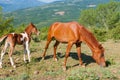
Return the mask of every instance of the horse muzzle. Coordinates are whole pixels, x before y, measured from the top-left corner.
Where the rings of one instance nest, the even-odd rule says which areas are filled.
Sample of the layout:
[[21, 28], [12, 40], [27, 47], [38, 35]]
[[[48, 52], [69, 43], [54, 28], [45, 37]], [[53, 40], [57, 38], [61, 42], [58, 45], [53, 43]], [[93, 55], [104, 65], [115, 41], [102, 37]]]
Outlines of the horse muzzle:
[[101, 67], [106, 67], [106, 62], [103, 62], [99, 64]]

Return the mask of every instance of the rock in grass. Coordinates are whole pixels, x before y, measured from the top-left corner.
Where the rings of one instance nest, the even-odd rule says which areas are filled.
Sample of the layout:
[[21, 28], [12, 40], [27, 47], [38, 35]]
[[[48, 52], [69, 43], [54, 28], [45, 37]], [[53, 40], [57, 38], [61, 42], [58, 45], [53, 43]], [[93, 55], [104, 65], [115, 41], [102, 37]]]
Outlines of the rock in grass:
[[34, 71], [34, 73], [35, 75], [39, 74], [39, 71]]

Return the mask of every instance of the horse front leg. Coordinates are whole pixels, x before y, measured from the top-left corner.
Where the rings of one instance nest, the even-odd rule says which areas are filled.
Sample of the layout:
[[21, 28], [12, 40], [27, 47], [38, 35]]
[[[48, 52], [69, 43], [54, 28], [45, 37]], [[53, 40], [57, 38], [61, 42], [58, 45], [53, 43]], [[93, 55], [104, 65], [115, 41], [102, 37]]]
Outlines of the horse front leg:
[[56, 55], [56, 51], [59, 44], [59, 42], [57, 40], [54, 45], [54, 56], [53, 56], [55, 61], [57, 61]]
[[44, 54], [43, 52], [42, 60], [44, 60], [46, 53], [47, 50], [52, 39], [51, 36], [48, 35], [46, 44]]
[[27, 63], [26, 60], [26, 53], [27, 55], [26, 45], [24, 43], [24, 52], [23, 59], [25, 63]]
[[29, 44], [27, 40], [25, 47], [26, 45], [26, 48], [25, 48], [27, 52], [28, 58], [29, 63], [31, 61], [30, 57], [31, 57], [29, 48]]
[[79, 60], [79, 64], [82, 65], [83, 63], [81, 56], [81, 42], [77, 43], [76, 42], [76, 47]]
[[25, 63], [27, 63], [26, 58], [26, 52], [28, 57], [28, 62], [30, 62], [31, 61], [30, 56], [31, 58], [30, 53], [29, 46], [29, 42], [27, 41], [23, 44], [24, 48], [24, 54], [23, 58]]
[[69, 42], [67, 46], [65, 57], [63, 68], [64, 72], [66, 69], [66, 65], [67, 59], [69, 55], [70, 50], [73, 44], [72, 42]]

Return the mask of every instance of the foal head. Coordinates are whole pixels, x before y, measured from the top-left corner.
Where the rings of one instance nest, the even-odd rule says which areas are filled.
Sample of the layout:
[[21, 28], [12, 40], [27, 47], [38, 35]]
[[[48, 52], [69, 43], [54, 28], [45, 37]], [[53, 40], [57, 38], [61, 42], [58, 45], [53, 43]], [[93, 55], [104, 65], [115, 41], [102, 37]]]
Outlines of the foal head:
[[31, 22], [25, 30], [25, 32], [29, 35], [33, 34], [31, 33], [38, 35], [39, 35], [39, 31], [36, 26], [32, 23]]
[[93, 57], [98, 64], [103, 67], [107, 66], [106, 65], [105, 59], [104, 56], [104, 47], [103, 49], [102, 45], [99, 45], [97, 50], [94, 50], [93, 55]]

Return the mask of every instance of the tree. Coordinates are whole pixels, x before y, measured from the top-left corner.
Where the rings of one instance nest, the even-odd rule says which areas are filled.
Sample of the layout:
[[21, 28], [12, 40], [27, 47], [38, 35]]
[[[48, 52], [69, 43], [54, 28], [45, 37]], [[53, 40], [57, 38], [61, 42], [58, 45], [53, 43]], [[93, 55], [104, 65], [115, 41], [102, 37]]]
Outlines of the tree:
[[80, 20], [80, 24], [81, 23], [87, 26], [94, 26], [101, 27], [105, 27], [105, 28], [108, 32], [108, 29], [112, 29], [115, 28], [117, 23], [119, 22], [120, 18], [120, 2], [109, 2], [111, 3], [103, 4], [99, 5], [98, 7], [94, 9], [90, 9], [84, 10], [81, 12]]
[[81, 24], [85, 24], [84, 25], [89, 27], [90, 26], [95, 26], [97, 22], [96, 17], [97, 15], [95, 10], [93, 9], [86, 9], [88, 10], [84, 10], [81, 12], [80, 21]]
[[2, 35], [13, 31], [13, 25], [12, 24], [13, 18], [5, 18], [3, 15], [2, 8], [0, 6], [0, 37]]
[[97, 17], [100, 24], [98, 25], [103, 26], [107, 29], [105, 30], [111, 29], [117, 26], [114, 25], [117, 24], [119, 22], [120, 18], [120, 2], [111, 2], [107, 4], [102, 4], [98, 6], [96, 10], [98, 15]]

